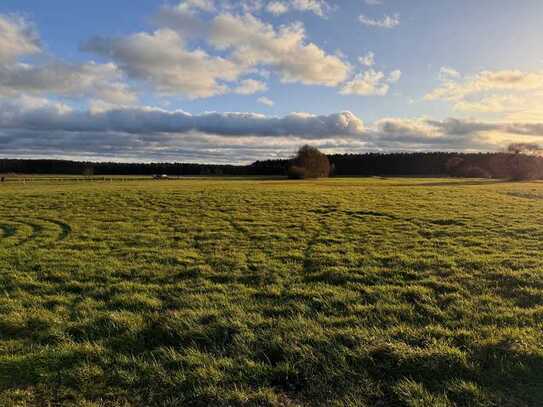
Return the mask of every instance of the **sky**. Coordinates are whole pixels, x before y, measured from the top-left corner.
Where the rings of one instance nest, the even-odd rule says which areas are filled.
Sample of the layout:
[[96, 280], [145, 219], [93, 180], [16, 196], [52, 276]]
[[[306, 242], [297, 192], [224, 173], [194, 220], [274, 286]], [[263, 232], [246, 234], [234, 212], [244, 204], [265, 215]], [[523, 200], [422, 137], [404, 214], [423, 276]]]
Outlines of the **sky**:
[[312, 144], [329, 153], [349, 153], [401, 151], [504, 151], [509, 143], [543, 143], [543, 3], [539, 0], [440, 0], [229, 0], [137, 1], [129, 0], [75, 2], [71, 0], [3, 0], [0, 4], [0, 157], [77, 159], [99, 161], [164, 161], [246, 163], [261, 159], [289, 157], [303, 144]]

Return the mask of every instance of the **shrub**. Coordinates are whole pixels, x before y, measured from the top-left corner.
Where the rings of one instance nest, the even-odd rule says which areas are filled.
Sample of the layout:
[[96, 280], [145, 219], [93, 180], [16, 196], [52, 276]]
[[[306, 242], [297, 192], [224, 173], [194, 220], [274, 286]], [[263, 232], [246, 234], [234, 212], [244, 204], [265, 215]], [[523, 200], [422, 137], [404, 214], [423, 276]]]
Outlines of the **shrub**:
[[462, 169], [462, 175], [463, 177], [472, 178], [491, 178], [491, 174], [486, 170], [478, 166], [473, 165], [469, 165]]
[[85, 165], [83, 169], [82, 174], [85, 176], [93, 176], [94, 174], [94, 167], [91, 165]]
[[304, 179], [305, 177], [305, 170], [304, 168], [293, 165], [292, 166], [288, 168], [288, 178], [291, 179]]
[[458, 157], [452, 157], [447, 161], [446, 165], [446, 169], [447, 173], [451, 176], [457, 177], [476, 178], [491, 178], [491, 173], [485, 169], [477, 165], [471, 164], [462, 158]]
[[459, 157], [453, 157], [449, 159], [448, 159], [446, 163], [446, 170], [449, 175], [454, 176], [461, 176], [459, 173], [461, 168], [465, 162], [465, 160]]
[[536, 157], [520, 153], [518, 154], [511, 155], [509, 162], [511, 162], [509, 166], [511, 174], [511, 178], [514, 180], [527, 180], [541, 178], [542, 171], [541, 170], [540, 160]]
[[292, 165], [288, 171], [289, 178], [295, 179], [312, 178], [329, 177], [331, 166], [328, 157], [316, 148], [308, 145], [301, 147], [293, 161]]

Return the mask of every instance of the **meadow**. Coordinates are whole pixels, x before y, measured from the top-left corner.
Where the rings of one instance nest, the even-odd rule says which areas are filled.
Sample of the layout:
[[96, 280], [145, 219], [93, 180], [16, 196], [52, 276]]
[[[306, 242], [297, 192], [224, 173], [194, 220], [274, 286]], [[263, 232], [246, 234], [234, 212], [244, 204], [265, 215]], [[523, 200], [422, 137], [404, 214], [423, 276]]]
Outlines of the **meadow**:
[[0, 405], [4, 406], [201, 406], [539, 406], [543, 399], [543, 183], [455, 179], [347, 178], [310, 181], [259, 179], [197, 179], [175, 180], [5, 182], [0, 185]]

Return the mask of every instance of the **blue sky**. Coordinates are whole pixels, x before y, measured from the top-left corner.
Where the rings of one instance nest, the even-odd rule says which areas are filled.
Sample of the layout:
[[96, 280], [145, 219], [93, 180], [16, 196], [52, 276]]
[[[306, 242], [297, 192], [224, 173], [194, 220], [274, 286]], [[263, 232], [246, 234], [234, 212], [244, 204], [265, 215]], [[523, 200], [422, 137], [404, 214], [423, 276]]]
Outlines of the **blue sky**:
[[[0, 102], [6, 115], [0, 118], [0, 156], [43, 156], [95, 159], [245, 162], [266, 157], [288, 155], [301, 143], [310, 142], [328, 151], [501, 150], [508, 142], [540, 142], [543, 105], [543, 3], [536, 0], [517, 2], [502, 0], [457, 1], [331, 0], [225, 1], [199, 0], [169, 1], [129, 0], [80, 2], [61, 0], [3, 0], [0, 9], [0, 77]], [[121, 121], [130, 119], [140, 124], [141, 132]]]

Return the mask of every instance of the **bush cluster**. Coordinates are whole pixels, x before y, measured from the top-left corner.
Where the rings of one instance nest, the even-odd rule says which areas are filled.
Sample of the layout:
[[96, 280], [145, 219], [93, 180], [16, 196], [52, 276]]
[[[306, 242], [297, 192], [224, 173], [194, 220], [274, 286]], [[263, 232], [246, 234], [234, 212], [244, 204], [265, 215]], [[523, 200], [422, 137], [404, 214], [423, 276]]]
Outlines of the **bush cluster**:
[[320, 178], [329, 177], [331, 169], [330, 162], [327, 156], [314, 147], [307, 145], [301, 147], [288, 170], [288, 178], [295, 179]]

